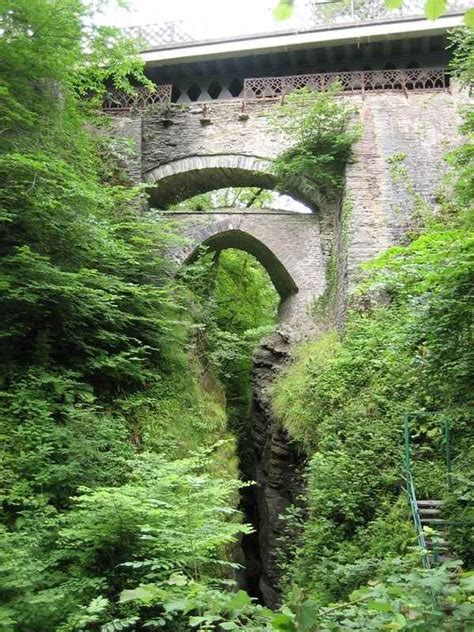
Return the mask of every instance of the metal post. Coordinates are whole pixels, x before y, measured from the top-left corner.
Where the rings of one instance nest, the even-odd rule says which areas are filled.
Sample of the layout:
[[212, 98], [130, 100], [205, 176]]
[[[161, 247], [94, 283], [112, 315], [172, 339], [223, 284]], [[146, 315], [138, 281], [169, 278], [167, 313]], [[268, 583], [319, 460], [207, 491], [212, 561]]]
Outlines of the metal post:
[[404, 415], [404, 446], [405, 452], [404, 454], [405, 468], [407, 472], [411, 472], [411, 458], [410, 439], [409, 420], [410, 416], [409, 412]]
[[447, 483], [448, 491], [452, 491], [452, 474], [451, 451], [451, 430], [450, 426], [449, 419], [446, 419], [444, 425], [445, 454], [446, 458], [447, 476]]

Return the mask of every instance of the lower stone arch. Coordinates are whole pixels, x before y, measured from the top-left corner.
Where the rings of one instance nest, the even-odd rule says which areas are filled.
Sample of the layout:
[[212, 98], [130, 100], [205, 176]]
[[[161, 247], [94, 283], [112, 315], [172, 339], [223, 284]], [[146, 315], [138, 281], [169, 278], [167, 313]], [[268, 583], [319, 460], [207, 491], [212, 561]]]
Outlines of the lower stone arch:
[[211, 213], [178, 211], [165, 213], [161, 216], [182, 238], [180, 244], [173, 247], [169, 254], [178, 265], [195, 260], [199, 255], [202, 244], [213, 250], [237, 248], [252, 254], [266, 269], [280, 297], [278, 316], [279, 325], [287, 327], [301, 335], [313, 329], [310, 307], [314, 299], [323, 293], [326, 285], [325, 268], [320, 239], [318, 215], [311, 213], [277, 212], [261, 209], [257, 212], [234, 213], [230, 208]]
[[298, 287], [294, 279], [290, 273], [273, 251], [257, 238], [244, 231], [237, 229], [230, 229], [212, 235], [204, 240], [185, 258], [184, 263], [191, 263], [198, 258], [202, 248], [218, 251], [233, 248], [241, 250], [253, 255], [266, 270], [271, 279], [274, 286], [283, 301], [298, 292]]
[[[159, 165], [144, 174], [145, 181], [150, 185], [148, 189], [152, 203], [157, 208], [164, 209], [173, 203], [177, 203], [201, 193], [229, 187], [257, 187], [265, 189], [276, 189], [278, 182], [272, 170], [272, 160], [252, 155], [228, 154], [213, 154], [211, 155], [197, 155], [189, 156]], [[320, 191], [307, 180], [301, 180], [290, 190], [284, 192], [315, 211], [326, 203]]]

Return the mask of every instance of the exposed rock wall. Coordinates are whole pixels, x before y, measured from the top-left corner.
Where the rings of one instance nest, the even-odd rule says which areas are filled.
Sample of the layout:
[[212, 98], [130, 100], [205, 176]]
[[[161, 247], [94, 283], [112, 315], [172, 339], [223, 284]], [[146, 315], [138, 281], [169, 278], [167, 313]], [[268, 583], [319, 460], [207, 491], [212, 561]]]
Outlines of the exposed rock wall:
[[283, 332], [277, 332], [262, 342], [254, 354], [252, 375], [253, 397], [251, 413], [252, 421], [251, 442], [254, 456], [252, 476], [256, 483], [254, 488], [258, 534], [259, 580], [259, 590], [265, 604], [272, 608], [279, 604], [277, 585], [280, 574], [276, 558], [276, 552], [279, 538], [284, 534], [284, 523], [279, 517], [295, 499], [301, 488], [301, 457], [289, 440], [287, 433], [272, 415], [270, 397], [270, 388], [289, 359], [291, 341]]

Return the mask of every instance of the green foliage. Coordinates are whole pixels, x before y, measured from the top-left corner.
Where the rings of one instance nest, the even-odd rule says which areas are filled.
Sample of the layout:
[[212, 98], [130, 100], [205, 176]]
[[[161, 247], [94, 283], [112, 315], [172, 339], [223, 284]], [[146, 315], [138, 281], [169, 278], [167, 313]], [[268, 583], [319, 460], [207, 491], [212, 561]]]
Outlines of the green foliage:
[[206, 352], [206, 356], [219, 377], [227, 385], [233, 378], [242, 379], [243, 375], [248, 373], [251, 352], [262, 336], [270, 331], [275, 319], [276, 310], [279, 299], [267, 273], [252, 255], [235, 249], [227, 249], [216, 253], [204, 253], [194, 264], [183, 271], [183, 278], [196, 296], [201, 298], [194, 318], [202, 324], [198, 335]]
[[[132, 44], [121, 35], [119, 30], [94, 25], [93, 16], [96, 3], [77, 0], [49, 0], [42, 2], [23, 0], [3, 0], [0, 6], [0, 26], [2, 33], [0, 53], [3, 63], [0, 72], [0, 119], [1, 123], [0, 148], [20, 146], [27, 147], [29, 152], [45, 148], [49, 142], [54, 142], [54, 155], [68, 156], [80, 171], [81, 163], [88, 164], [94, 155], [84, 150], [85, 133], [82, 129], [81, 113], [90, 109], [87, 101], [76, 98], [85, 95], [91, 98], [93, 107], [98, 106], [108, 84], [131, 92], [131, 79], [148, 85], [140, 60], [135, 56]], [[29, 133], [26, 146], [24, 133]]]
[[[464, 118], [461, 130], [465, 138], [465, 142], [447, 156], [447, 161], [452, 166], [454, 174], [454, 185], [457, 197], [467, 209], [474, 198], [474, 113], [468, 107], [463, 114]], [[450, 67], [457, 81], [466, 89], [471, 90], [474, 83], [474, 28], [455, 29], [451, 34], [450, 46], [453, 55]]]
[[370, 584], [351, 593], [347, 602], [332, 603], [326, 609], [313, 600], [307, 599], [304, 590], [295, 590], [291, 597], [291, 608], [286, 609], [279, 620], [277, 629], [305, 632], [320, 631], [332, 631], [344, 629], [383, 630], [419, 630], [427, 632], [431, 630], [465, 630], [474, 619], [474, 606], [472, 602], [472, 573], [460, 573], [459, 562], [450, 562], [435, 569], [427, 570], [416, 568], [413, 555], [403, 558], [396, 558], [388, 562], [384, 571], [385, 579]]
[[172, 210], [190, 210], [201, 211], [212, 210], [222, 208], [251, 208], [272, 207], [272, 202], [275, 195], [272, 191], [261, 189], [254, 187], [236, 187], [232, 188], [221, 189], [200, 194], [174, 205], [169, 208]]
[[[0, 159], [0, 177], [4, 185], [0, 193], [0, 252], [2, 256], [0, 275], [2, 322], [1, 350], [7, 374], [17, 366], [37, 362], [45, 366], [56, 364], [75, 371], [101, 391], [115, 392], [155, 379], [156, 368], [166, 355], [165, 348], [176, 341], [176, 333], [170, 331], [168, 323], [178, 312], [168, 281], [168, 269], [160, 255], [168, 237], [156, 224], [139, 216], [132, 204], [138, 193], [107, 181], [101, 164], [114, 161], [113, 153], [104, 140], [86, 130], [86, 119], [76, 88], [81, 67], [92, 73], [94, 68], [93, 58], [83, 54], [84, 37], [81, 22], [88, 12], [79, 0], [40, 2], [9, 2], [2, 13], [7, 43], [1, 79], [10, 104], [1, 122]], [[115, 59], [128, 58], [128, 52], [114, 48]], [[93, 51], [94, 38], [88, 33], [87, 42]], [[122, 74], [127, 75], [130, 66], [123, 61]]]
[[385, 0], [385, 4], [387, 8], [391, 10], [395, 10], [400, 9], [403, 5], [403, 0]]
[[473, 29], [474, 29], [474, 9], [470, 7], [465, 13], [464, 18], [464, 22], [468, 28]]
[[275, 172], [279, 180], [279, 186], [282, 191], [289, 191], [298, 186], [299, 181], [306, 180], [310, 183], [324, 188], [331, 187], [340, 188], [345, 165], [351, 159], [353, 142], [359, 137], [359, 130], [350, 121], [355, 110], [345, 102], [336, 98], [339, 93], [338, 85], [334, 84], [324, 92], [317, 93], [305, 88], [287, 96], [286, 102], [273, 117], [273, 125], [282, 130], [294, 141], [294, 146], [282, 153], [274, 163]]
[[472, 569], [474, 565], [474, 530], [472, 526], [474, 522], [474, 480], [471, 474], [474, 470], [474, 449], [471, 445], [463, 456], [463, 463], [457, 466], [451, 478], [451, 488], [447, 496], [443, 511], [449, 522], [448, 527], [448, 538], [454, 549], [461, 554], [466, 568]]
[[[453, 432], [454, 468], [459, 475], [465, 472], [467, 451], [472, 440], [470, 377], [473, 361], [469, 331], [471, 319], [470, 279], [472, 270], [467, 253], [472, 249], [471, 236], [462, 228], [450, 230], [440, 225], [407, 247], [394, 249], [377, 261], [384, 272], [375, 281], [375, 289], [384, 283], [384, 291], [391, 295], [391, 306], [352, 312], [342, 339], [333, 332], [303, 348], [296, 357], [296, 361], [275, 388], [274, 405], [283, 423], [311, 456], [308, 472], [308, 502], [309, 520], [304, 527], [303, 544], [291, 577], [309, 586], [322, 599], [343, 598], [361, 580], [354, 565], [403, 550], [409, 537], [408, 513], [391, 514], [390, 510], [404, 494], [402, 472], [402, 416], [408, 410], [440, 410], [449, 415]], [[422, 497], [437, 497], [446, 493], [440, 418], [434, 417], [428, 421], [421, 418], [414, 422], [414, 474], [417, 492]], [[469, 549], [460, 548], [461, 556]], [[387, 528], [395, 526], [395, 533]]]
[[450, 48], [452, 51], [452, 57], [450, 67], [455, 77], [465, 87], [470, 88], [474, 83], [474, 56], [472, 52], [474, 45], [474, 29], [472, 28], [462, 28], [451, 31], [450, 36]]
[[206, 253], [184, 272], [185, 279], [199, 300], [195, 303], [196, 311], [194, 319], [202, 324], [196, 332], [197, 343], [202, 355], [210, 365], [224, 387], [229, 427], [236, 436], [241, 470], [244, 478], [248, 477], [248, 450], [249, 446], [251, 390], [250, 374], [253, 351], [264, 336], [270, 333], [276, 320], [276, 312], [279, 299], [267, 273], [252, 255], [235, 249], [228, 249], [218, 253]]
[[[215, 588], [224, 602], [230, 547], [238, 534], [245, 531], [234, 511], [238, 489], [234, 443], [228, 440], [222, 390], [192, 355], [196, 346], [188, 339], [194, 327], [187, 312], [198, 311], [193, 294], [180, 281], [172, 280], [173, 269], [163, 255], [175, 239], [165, 224], [141, 213], [141, 190], [132, 188], [117, 164], [127, 147], [91, 131], [96, 126], [107, 132], [107, 123], [94, 111], [108, 85], [127, 90], [141, 78], [141, 66], [115, 32], [90, 26], [90, 9], [78, 0], [10, 0], [0, 5], [2, 67], [0, 71], [0, 219], [0, 351], [3, 357], [0, 372], [0, 500], [3, 506], [0, 527], [0, 629], [10, 632], [70, 632], [83, 629], [124, 630], [139, 626], [140, 606], [118, 602], [120, 591], [136, 587], [141, 581], [170, 579], [170, 565], [199, 584], [202, 593]], [[211, 457], [173, 461], [219, 441]], [[171, 616], [165, 615], [165, 626], [177, 630]], [[139, 458], [140, 451], [155, 452]]]
[[226, 587], [234, 583], [232, 579], [234, 564], [223, 559], [223, 551], [236, 542], [239, 534], [249, 532], [249, 527], [240, 523], [230, 505], [240, 485], [236, 480], [211, 478], [206, 474], [210, 457], [203, 453], [192, 458], [170, 462], [157, 455], [145, 454], [131, 464], [132, 472], [130, 483], [120, 488], [96, 489], [77, 498], [77, 508], [68, 514], [68, 521], [60, 532], [61, 546], [68, 551], [65, 555], [82, 576], [106, 574], [110, 594], [114, 596], [108, 610], [109, 616], [124, 617], [130, 614], [130, 604], [142, 623], [168, 629], [186, 629], [199, 623], [221, 619], [220, 613], [253, 609], [250, 599], [243, 593], [232, 596], [226, 592]]
[[62, 507], [68, 504], [70, 495], [81, 485], [108, 484], [120, 480], [124, 472], [125, 460], [131, 456], [132, 445], [127, 441], [128, 431], [126, 420], [119, 413], [104, 409], [96, 399], [91, 385], [80, 381], [75, 373], [64, 371], [55, 373], [36, 368], [21, 376], [17, 375], [14, 384], [0, 391], [0, 431], [2, 439], [3, 458], [0, 467], [0, 499], [12, 514], [11, 520], [22, 507], [33, 507], [47, 503]]
[[[224, 590], [232, 581], [233, 563], [225, 561], [225, 551], [235, 543], [240, 533], [248, 532], [249, 528], [241, 523], [232, 505], [240, 483], [236, 480], [211, 477], [207, 472], [215, 447], [188, 459], [170, 461], [160, 455], [145, 452], [127, 463], [122, 486], [84, 488], [69, 512], [59, 514], [46, 507], [40, 512], [23, 512], [22, 521], [12, 533], [2, 529], [1, 561], [4, 574], [0, 588], [4, 616], [8, 615], [13, 629], [56, 630], [63, 632], [90, 628], [90, 624], [122, 625], [130, 617], [144, 622], [156, 618], [162, 619], [161, 627], [172, 626], [173, 618], [196, 611], [193, 600], [200, 599], [203, 607], [205, 594], [215, 592], [216, 605], [231, 600]], [[188, 608], [177, 605], [188, 599]], [[139, 602], [130, 609], [129, 602]]]
[[274, 7], [273, 11], [273, 15], [274, 19], [278, 21], [282, 21], [287, 19], [292, 16], [294, 4], [294, 0], [279, 0], [278, 4]]
[[445, 12], [447, 5], [447, 0], [426, 0], [424, 8], [425, 14], [428, 20], [435, 20], [439, 17]]
[[[78, 485], [121, 481], [121, 459], [130, 456], [126, 419], [110, 405], [114, 397], [157, 382], [165, 362], [169, 363], [172, 350], [185, 337], [177, 324], [172, 332], [169, 320], [177, 320], [181, 309], [161, 253], [170, 239], [158, 225], [138, 214], [136, 208], [137, 192], [109, 179], [110, 173], [101, 164], [115, 161], [114, 153], [104, 140], [86, 129], [93, 120], [85, 116], [76, 88], [80, 67], [92, 73], [93, 30], [85, 34], [81, 23], [89, 12], [79, 0], [27, 2], [20, 0], [2, 5], [1, 19], [5, 34], [0, 44], [4, 61], [0, 77], [8, 105], [1, 113], [0, 177], [4, 185], [0, 192], [0, 307], [2, 315], [0, 334], [0, 405], [2, 409], [2, 439], [5, 457], [2, 463], [2, 497], [12, 512], [35, 503], [35, 495], [60, 507]], [[118, 47], [113, 53], [117, 61], [123, 52]], [[128, 63], [121, 65], [124, 75], [128, 73]], [[87, 41], [89, 53], [82, 52]]]

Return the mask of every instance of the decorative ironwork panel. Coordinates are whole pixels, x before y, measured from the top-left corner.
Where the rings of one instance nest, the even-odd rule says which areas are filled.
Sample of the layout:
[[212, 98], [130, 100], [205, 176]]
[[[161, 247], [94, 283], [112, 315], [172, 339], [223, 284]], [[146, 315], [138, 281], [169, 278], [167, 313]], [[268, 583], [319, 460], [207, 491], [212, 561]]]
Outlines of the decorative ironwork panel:
[[[448, 89], [449, 81], [443, 68], [432, 68], [430, 69], [396, 69], [300, 75], [291, 76], [251, 78], [245, 79], [242, 93], [237, 89], [235, 98], [246, 100], [270, 100], [281, 99], [287, 94], [303, 89], [315, 91], [324, 91], [336, 83], [344, 94], [361, 94], [385, 91], [401, 91], [407, 93], [411, 91], [442, 91]], [[116, 113], [143, 110], [153, 105], [171, 102], [172, 86], [168, 85], [157, 85], [154, 92], [144, 87], [139, 88], [132, 96], [113, 90], [108, 93], [104, 101], [103, 110], [110, 113]], [[215, 82], [216, 101], [224, 88]], [[212, 100], [212, 96], [196, 85], [196, 90], [205, 95], [207, 100]], [[189, 103], [194, 100], [203, 101], [198, 95], [195, 99], [190, 99]]]
[[445, 88], [447, 84], [447, 80], [443, 69], [418, 69], [414, 70], [405, 70], [405, 85], [407, 89], [420, 90], [437, 90]]
[[447, 78], [442, 68], [435, 68], [431, 69], [423, 69], [359, 71], [262, 78], [250, 78], [244, 80], [244, 98], [248, 100], [257, 99], [274, 99], [303, 88], [318, 91], [324, 90], [337, 83], [343, 92], [360, 93], [388, 90], [388, 91], [443, 90], [448, 87]]
[[141, 49], [150, 49], [156, 47], [164, 47], [179, 44], [189, 43], [195, 41], [195, 37], [190, 35], [183, 27], [181, 22], [168, 22], [161, 24], [155, 24], [124, 28], [125, 35], [135, 40]]
[[126, 112], [132, 110], [142, 110], [150, 106], [158, 104], [171, 102], [172, 84], [164, 84], [162, 85], [157, 85], [154, 91], [150, 91], [147, 87], [139, 87], [134, 94], [130, 95], [116, 90], [112, 90], [108, 92], [103, 104], [103, 110], [110, 113], [117, 112]]

